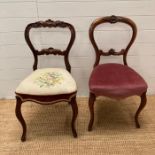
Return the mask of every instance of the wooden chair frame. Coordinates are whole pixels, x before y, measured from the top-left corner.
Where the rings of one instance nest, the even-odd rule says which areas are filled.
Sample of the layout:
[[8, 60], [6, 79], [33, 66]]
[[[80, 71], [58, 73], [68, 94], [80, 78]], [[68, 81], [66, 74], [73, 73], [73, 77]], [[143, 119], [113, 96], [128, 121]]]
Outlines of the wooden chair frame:
[[[102, 56], [108, 56], [112, 55], [117, 56], [122, 55], [123, 57], [123, 59], [124, 65], [128, 65], [127, 62], [127, 55], [130, 48], [134, 42], [137, 34], [137, 28], [135, 23], [130, 19], [125, 17], [117, 16], [112, 15], [112, 16], [103, 17], [96, 20], [92, 23], [89, 29], [89, 37], [92, 44], [94, 48], [96, 55], [96, 59], [94, 65], [95, 68], [99, 63], [101, 55]], [[125, 49], [122, 49], [118, 52], [117, 52], [113, 49], [111, 49], [107, 52], [105, 52], [99, 48], [94, 38], [94, 31], [97, 26], [104, 23], [109, 23], [114, 24], [118, 22], [123, 23], [128, 25], [131, 27], [132, 31], [132, 35], [131, 39]], [[91, 131], [92, 129], [93, 124], [94, 120], [94, 103], [96, 99], [97, 96], [94, 93], [90, 92], [89, 95], [89, 105], [90, 115], [90, 119], [88, 127], [88, 131]], [[138, 117], [140, 113], [145, 106], [147, 101], [146, 94], [146, 92], [142, 92], [144, 93], [139, 97], [141, 98], [141, 102], [139, 107], [135, 115], [135, 123], [137, 128], [140, 128], [140, 123], [139, 125]]]
[[[74, 42], [75, 38], [75, 31], [74, 27], [70, 24], [62, 21], [53, 21], [49, 19], [50, 20], [45, 21], [41, 21], [29, 24], [26, 28], [25, 31], [25, 39], [32, 52], [34, 57], [34, 61], [33, 70], [36, 70], [37, 68], [38, 60], [38, 56], [46, 54], [47, 55], [51, 54], [56, 55], [64, 56], [65, 65], [67, 70], [70, 72], [71, 72], [71, 68], [68, 57], [69, 55], [70, 50]], [[36, 95], [20, 94], [15, 92], [16, 94], [16, 107], [15, 112], [18, 119], [22, 126], [23, 130], [22, 136], [21, 137], [21, 141], [25, 141], [26, 139], [26, 133], [27, 131], [26, 124], [22, 115], [21, 111], [21, 107], [22, 103], [29, 101], [31, 101], [39, 104], [46, 105], [54, 104], [62, 101], [67, 102], [71, 105], [73, 113], [71, 124], [72, 132], [74, 137], [77, 137], [77, 133], [75, 127], [75, 123], [78, 113], [78, 109], [76, 99], [76, 95], [77, 91], [76, 91], [69, 94], [51, 95], [45, 95], [47, 96], [40, 95]], [[71, 37], [69, 43], [67, 47], [64, 51], [57, 49], [55, 49], [51, 47], [47, 49], [43, 49], [40, 51], [34, 48], [29, 36], [31, 28], [40, 28], [42, 27], [47, 27], [51, 28], [54, 27], [54, 28], [58, 27], [63, 28], [67, 28], [69, 29], [71, 33]]]

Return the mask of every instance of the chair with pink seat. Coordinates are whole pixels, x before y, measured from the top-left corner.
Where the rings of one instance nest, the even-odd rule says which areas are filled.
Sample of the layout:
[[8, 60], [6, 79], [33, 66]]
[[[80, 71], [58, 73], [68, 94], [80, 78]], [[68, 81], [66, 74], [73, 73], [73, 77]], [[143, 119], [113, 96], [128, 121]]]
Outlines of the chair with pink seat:
[[[89, 81], [89, 89], [90, 93], [89, 98], [90, 120], [88, 127], [88, 130], [91, 131], [92, 129], [93, 124], [94, 120], [94, 103], [96, 99], [96, 97], [100, 96], [104, 96], [117, 99], [122, 99], [131, 96], [136, 95], [140, 96], [141, 100], [141, 103], [135, 115], [135, 119], [136, 127], [140, 129], [140, 123], [139, 125], [138, 117], [140, 113], [146, 104], [147, 99], [146, 96], [147, 88], [147, 84], [143, 78], [134, 70], [128, 66], [127, 61], [127, 55], [129, 50], [131, 46], [134, 42], [137, 34], [137, 28], [135, 24], [131, 19], [123, 17], [117, 16], [106, 16], [108, 17], [103, 17], [96, 20], [91, 24], [89, 31], [89, 37], [92, 44], [96, 53], [96, 58], [93, 71], [92, 72]], [[126, 47], [126, 48], [119, 51], [118, 52], [113, 49], [111, 49], [107, 52], [104, 51], [100, 49], [99, 48], [95, 40], [94, 35], [94, 31], [97, 26], [104, 23], [109, 23], [113, 24], [118, 23], [118, 22], [126, 24], [130, 26], [132, 30], [132, 36], [130, 41]], [[120, 56], [118, 55], [123, 56], [123, 60], [124, 64], [110, 63], [103, 64], [99, 64], [100, 58], [102, 56], [111, 56], [109, 55]]]

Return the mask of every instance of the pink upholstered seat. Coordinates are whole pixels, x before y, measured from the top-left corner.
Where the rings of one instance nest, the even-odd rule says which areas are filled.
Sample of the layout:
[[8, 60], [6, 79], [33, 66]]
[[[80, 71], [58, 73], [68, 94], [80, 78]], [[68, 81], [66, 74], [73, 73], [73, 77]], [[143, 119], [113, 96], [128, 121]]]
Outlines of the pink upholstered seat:
[[89, 83], [90, 91], [91, 92], [98, 96], [101, 95], [114, 98], [123, 98], [134, 95], [140, 95], [147, 90], [147, 85], [143, 78], [135, 71], [129, 67], [121, 64], [109, 63], [107, 64], [98, 65], [93, 71], [90, 77]]

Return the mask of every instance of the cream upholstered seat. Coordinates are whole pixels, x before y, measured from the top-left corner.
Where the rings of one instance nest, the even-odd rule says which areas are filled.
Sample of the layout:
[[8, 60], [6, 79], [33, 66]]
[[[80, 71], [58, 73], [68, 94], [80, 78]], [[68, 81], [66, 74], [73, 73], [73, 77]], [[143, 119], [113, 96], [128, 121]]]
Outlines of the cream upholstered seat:
[[53, 95], [64, 94], [68, 94], [76, 91], [77, 89], [76, 83], [72, 76], [71, 75], [66, 69], [58, 68], [46, 68], [42, 69], [38, 69], [36, 70], [32, 73], [20, 83], [16, 90], [16, 93], [34, 95]]

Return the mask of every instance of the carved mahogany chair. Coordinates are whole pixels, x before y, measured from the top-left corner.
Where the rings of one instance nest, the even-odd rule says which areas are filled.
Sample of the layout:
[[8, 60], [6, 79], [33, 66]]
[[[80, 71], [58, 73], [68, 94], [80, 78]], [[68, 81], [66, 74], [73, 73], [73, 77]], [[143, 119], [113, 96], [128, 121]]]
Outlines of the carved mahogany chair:
[[[23, 130], [22, 136], [21, 137], [21, 141], [25, 141], [26, 139], [26, 124], [23, 118], [21, 111], [21, 106], [23, 102], [31, 101], [39, 104], [46, 105], [54, 104], [63, 101], [67, 102], [71, 105], [73, 113], [71, 124], [72, 132], [74, 137], [77, 137], [77, 133], [75, 127], [75, 121], [78, 113], [78, 109], [76, 101], [77, 86], [73, 78], [70, 73], [71, 72], [71, 68], [68, 57], [69, 55], [70, 50], [74, 42], [75, 38], [75, 31], [74, 27], [70, 24], [62, 21], [56, 21], [49, 20], [45, 21], [41, 21], [29, 24], [26, 28], [25, 31], [25, 39], [33, 54], [34, 59], [34, 63], [33, 68], [34, 72], [32, 73], [25, 79], [20, 83], [15, 92], [16, 96], [16, 107], [15, 112], [18, 119], [22, 126]], [[70, 30], [71, 34], [70, 40], [68, 45], [66, 49], [64, 50], [55, 49], [51, 47], [47, 49], [43, 49], [39, 51], [34, 47], [30, 39], [30, 30], [33, 28], [46, 28], [44, 27], [55, 28], [57, 27], [62, 28], [67, 28]], [[48, 55], [50, 54], [64, 56], [64, 58], [66, 69], [58, 68], [49, 68], [37, 69], [38, 60], [38, 56], [43, 55], [45, 54]]]
[[[89, 34], [90, 40], [95, 50], [96, 54], [96, 58], [93, 71], [92, 72], [89, 81], [89, 88], [90, 92], [89, 101], [90, 117], [90, 121], [88, 127], [88, 131], [91, 131], [92, 129], [93, 124], [94, 120], [94, 103], [96, 99], [96, 97], [100, 96], [104, 96], [117, 99], [122, 99], [130, 96], [137, 95], [141, 97], [141, 103], [135, 115], [135, 119], [136, 127], [140, 129], [140, 125], [138, 121], [138, 117], [140, 113], [146, 104], [147, 99], [146, 96], [147, 88], [147, 84], [141, 76], [135, 71], [127, 65], [127, 55], [129, 50], [131, 46], [135, 40], [137, 33], [137, 29], [135, 23], [130, 19], [124, 17], [116, 16], [109, 16], [107, 17], [99, 18], [92, 23], [89, 30]], [[94, 31], [97, 26], [104, 23], [108, 23], [113, 24], [118, 23], [118, 22], [126, 24], [130, 26], [132, 30], [132, 35], [131, 39], [125, 49], [121, 49], [121, 50], [117, 52], [112, 48], [107, 52], [104, 51], [100, 49], [99, 48], [94, 38]], [[124, 65], [122, 64], [113, 63], [99, 64], [100, 58], [102, 56], [111, 56], [109, 55], [119, 56], [123, 56], [123, 59]]]

